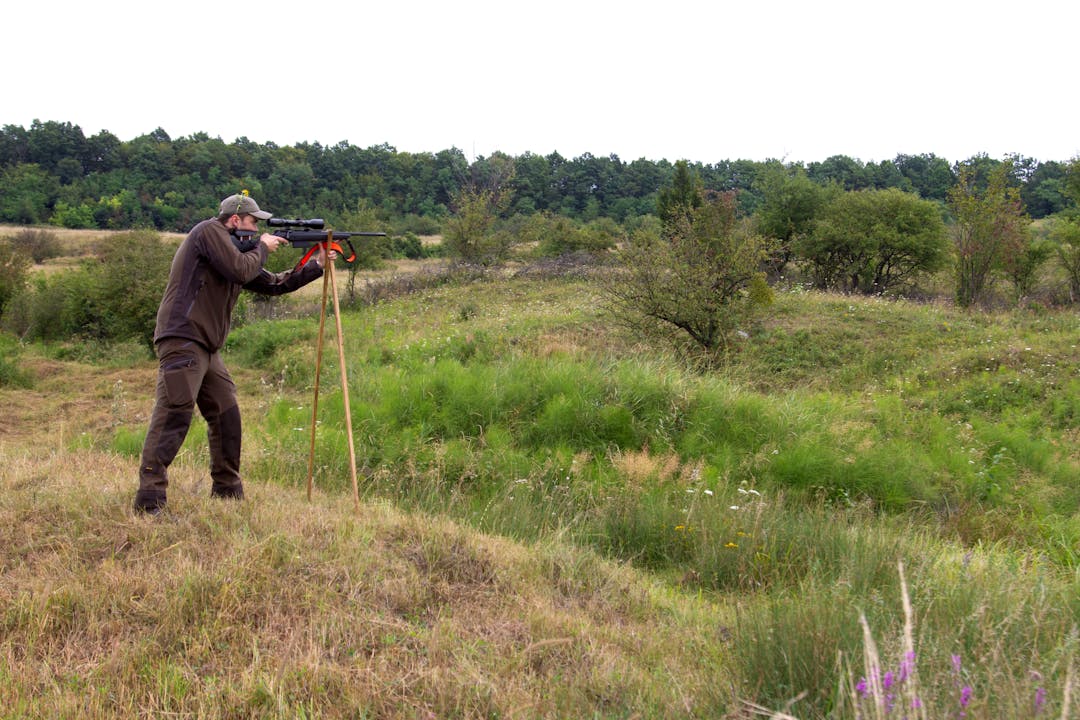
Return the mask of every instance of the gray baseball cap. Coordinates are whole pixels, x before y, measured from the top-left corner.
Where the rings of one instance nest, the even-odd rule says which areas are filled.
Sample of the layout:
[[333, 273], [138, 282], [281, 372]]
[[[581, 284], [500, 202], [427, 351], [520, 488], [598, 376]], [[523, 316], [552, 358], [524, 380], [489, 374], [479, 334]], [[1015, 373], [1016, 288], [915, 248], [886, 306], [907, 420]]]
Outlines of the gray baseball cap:
[[261, 220], [267, 220], [272, 217], [272, 213], [260, 210], [258, 205], [253, 198], [245, 194], [235, 194], [228, 197], [221, 202], [220, 209], [220, 214], [226, 215], [241, 214], [246, 214], [251, 215]]

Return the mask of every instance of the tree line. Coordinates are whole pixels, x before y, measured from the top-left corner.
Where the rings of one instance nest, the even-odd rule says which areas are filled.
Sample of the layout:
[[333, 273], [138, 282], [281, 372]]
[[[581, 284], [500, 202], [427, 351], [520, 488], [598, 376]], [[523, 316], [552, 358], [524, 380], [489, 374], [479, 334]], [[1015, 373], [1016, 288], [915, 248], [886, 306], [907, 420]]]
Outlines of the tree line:
[[[387, 144], [363, 148], [343, 142], [333, 145], [306, 142], [287, 147], [240, 138], [230, 143], [200, 133], [174, 139], [160, 128], [125, 142], [106, 130], [87, 137], [77, 124], [35, 120], [29, 128], [9, 124], [0, 129], [0, 222], [28, 225], [47, 224], [73, 228], [185, 230], [215, 211], [220, 198], [244, 188], [279, 212], [335, 219], [360, 207], [373, 209], [385, 220], [420, 234], [435, 233], [454, 210], [455, 198], [466, 188], [499, 186], [506, 198], [499, 211], [506, 217], [543, 212], [585, 222], [606, 218], [622, 223], [655, 213], [660, 191], [673, 183], [677, 165], [667, 160], [621, 160], [617, 155], [564, 157], [558, 153], [511, 156], [498, 152], [470, 160], [457, 147], [433, 152], [402, 152]], [[808, 164], [769, 160], [686, 161], [707, 192], [736, 192], [740, 212], [751, 215], [766, 201], [762, 179], [777, 167], [801, 169], [809, 181], [850, 191], [895, 188], [941, 204], [958, 181], [960, 167], [972, 167], [981, 178], [1003, 163], [1009, 164], [1008, 184], [1016, 188], [1029, 216], [1036, 219], [1059, 213], [1071, 204], [1066, 190], [1068, 162], [1011, 156], [1000, 160], [981, 155], [955, 163], [932, 154], [898, 155], [893, 159], [867, 163], [841, 154]]]
[[[773, 286], [794, 282], [828, 290], [870, 294], [917, 293], [922, 281], [949, 282], [956, 303], [968, 307], [992, 299], [1053, 305], [1080, 302], [1080, 160], [1040, 163], [1013, 156], [998, 161], [982, 155], [953, 164], [932, 155], [899, 156], [893, 161], [864, 164], [841, 155], [813, 164], [738, 160], [711, 164], [606, 158], [495, 154], [470, 161], [456, 148], [433, 154], [400, 153], [388, 146], [259, 145], [242, 139], [229, 145], [201, 134], [173, 141], [161, 129], [125, 144], [104, 131], [88, 139], [71, 123], [35, 123], [29, 131], [8, 125], [0, 133], [0, 221], [28, 225], [182, 231], [216, 211], [221, 197], [245, 187], [278, 213], [321, 216], [342, 227], [390, 231], [385, 241], [364, 246], [364, 268], [384, 257], [420, 257], [427, 251], [415, 234], [442, 233], [438, 250], [471, 265], [493, 265], [512, 255], [521, 258], [613, 255], [618, 262], [603, 284], [613, 317], [644, 335], [658, 335], [684, 348], [723, 352], [770, 302]], [[169, 263], [171, 249], [135, 233], [115, 237], [75, 273], [30, 276], [29, 267], [55, 251], [48, 230], [26, 229], [18, 236], [0, 239], [0, 327], [23, 337], [58, 340], [74, 334], [107, 341], [145, 335], [160, 294], [156, 284], [136, 291], [122, 278]]]

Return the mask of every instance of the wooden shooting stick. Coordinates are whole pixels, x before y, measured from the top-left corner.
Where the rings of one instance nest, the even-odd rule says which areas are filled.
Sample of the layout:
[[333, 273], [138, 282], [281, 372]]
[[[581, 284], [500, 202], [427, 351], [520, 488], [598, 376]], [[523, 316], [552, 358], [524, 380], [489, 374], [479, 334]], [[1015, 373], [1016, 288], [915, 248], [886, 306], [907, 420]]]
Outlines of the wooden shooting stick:
[[307, 484], [307, 499], [311, 501], [312, 495], [317, 412], [327, 300], [328, 285], [333, 294], [334, 313], [336, 325], [339, 362], [348, 440], [351, 477], [355, 510], [359, 511], [359, 501], [355, 449], [351, 417], [341, 320], [339, 303], [334, 274], [334, 262], [330, 260], [329, 255], [332, 242], [332, 231], [328, 231], [324, 252], [325, 268], [319, 330], [318, 335], [313, 405], [311, 427], [311, 438]]
[[[311, 420], [310, 447], [307, 483], [307, 498], [310, 503], [312, 497], [314, 464], [316, 433], [318, 400], [321, 374], [321, 368], [324, 332], [328, 291], [329, 271], [327, 270], [324, 275], [321, 309], [317, 345], [313, 405]], [[324, 263], [329, 263], [328, 254], [324, 259]]]

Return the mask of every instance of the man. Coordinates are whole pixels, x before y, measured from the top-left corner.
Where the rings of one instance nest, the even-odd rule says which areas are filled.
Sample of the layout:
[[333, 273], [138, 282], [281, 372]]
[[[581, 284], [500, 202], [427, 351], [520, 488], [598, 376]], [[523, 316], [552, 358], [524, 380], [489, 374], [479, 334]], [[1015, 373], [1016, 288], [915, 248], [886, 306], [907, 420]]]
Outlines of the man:
[[223, 199], [218, 216], [198, 223], [179, 247], [173, 259], [165, 292], [158, 311], [154, 339], [159, 365], [155, 404], [144, 444], [134, 509], [157, 515], [166, 504], [167, 470], [185, 439], [196, 405], [207, 422], [213, 497], [242, 499], [243, 489], [239, 471], [241, 448], [241, 421], [234, 384], [219, 354], [228, 334], [231, 314], [241, 289], [273, 295], [291, 292], [322, 276], [323, 252], [299, 269], [275, 274], [263, 268], [269, 254], [286, 241], [269, 233], [262, 234], [255, 248], [241, 253], [233, 238], [255, 236], [259, 221], [271, 218], [246, 192]]

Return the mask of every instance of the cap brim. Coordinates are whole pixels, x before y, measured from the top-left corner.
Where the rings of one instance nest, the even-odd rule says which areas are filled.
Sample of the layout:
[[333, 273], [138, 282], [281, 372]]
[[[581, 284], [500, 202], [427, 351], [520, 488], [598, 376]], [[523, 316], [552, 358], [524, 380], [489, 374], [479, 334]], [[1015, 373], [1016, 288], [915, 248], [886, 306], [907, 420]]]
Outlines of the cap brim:
[[261, 220], [267, 220], [272, 217], [272, 213], [264, 211], [257, 211], [249, 214]]

